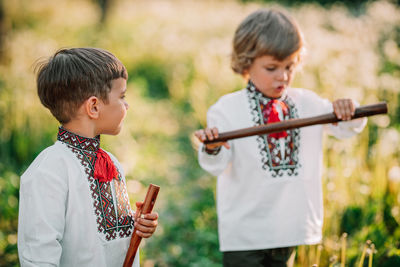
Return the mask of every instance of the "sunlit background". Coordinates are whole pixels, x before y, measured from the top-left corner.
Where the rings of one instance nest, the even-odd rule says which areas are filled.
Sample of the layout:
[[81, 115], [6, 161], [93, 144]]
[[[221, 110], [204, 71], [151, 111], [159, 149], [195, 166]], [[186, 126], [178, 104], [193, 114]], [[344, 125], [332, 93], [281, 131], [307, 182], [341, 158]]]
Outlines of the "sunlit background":
[[372, 259], [373, 266], [400, 266], [400, 105], [400, 16], [399, 1], [279, 1], [282, 5], [269, 1], [141, 0], [0, 0], [0, 266], [18, 266], [17, 237], [19, 177], [39, 152], [55, 142], [58, 123], [40, 103], [36, 94], [34, 64], [37, 59], [49, 56], [62, 47], [101, 47], [114, 53], [127, 67], [129, 74], [127, 99], [130, 107], [122, 133], [116, 137], [104, 136], [102, 140], [103, 147], [117, 155], [127, 174], [127, 184], [132, 203], [143, 200], [149, 183], [160, 184], [161, 190], [155, 208], [160, 215], [159, 226], [153, 238], [141, 242], [141, 266], [221, 266], [221, 254], [218, 249], [217, 220], [215, 205], [215, 179], [198, 166], [192, 132], [205, 126], [207, 108], [222, 95], [243, 88], [246, 83], [231, 71], [229, 58], [233, 33], [239, 22], [251, 12], [261, 7], [282, 7], [295, 17], [303, 31], [307, 42], [307, 53], [302, 70], [297, 75], [293, 86], [308, 88], [329, 99], [350, 97], [365, 105], [387, 100], [390, 114], [370, 118], [367, 128], [359, 135], [346, 141], [325, 137], [324, 201], [325, 205], [324, 238], [320, 246], [302, 246], [297, 249], [296, 266], [310, 266], [318, 261], [320, 266], [334, 266], [346, 262], [346, 266], [354, 266], [362, 261], [366, 267]]

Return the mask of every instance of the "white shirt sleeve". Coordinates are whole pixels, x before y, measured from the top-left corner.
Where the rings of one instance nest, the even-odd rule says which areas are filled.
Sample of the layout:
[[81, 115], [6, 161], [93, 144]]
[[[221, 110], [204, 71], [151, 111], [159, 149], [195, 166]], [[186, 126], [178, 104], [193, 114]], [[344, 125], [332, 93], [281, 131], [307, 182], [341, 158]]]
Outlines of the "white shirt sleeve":
[[[233, 145], [230, 141], [229, 143], [231, 147], [229, 150], [222, 146], [218, 154], [214, 155], [210, 155], [204, 151], [204, 144], [200, 144], [198, 154], [199, 162], [200, 166], [205, 170], [215, 176], [217, 176], [224, 171], [231, 160], [232, 154]], [[228, 120], [224, 114], [220, 104], [218, 101], [215, 105], [211, 106], [207, 114], [207, 127], [210, 128], [214, 127], [218, 128], [219, 133], [230, 130], [228, 124]]]
[[[30, 167], [21, 178], [20, 191], [19, 213], [18, 236], [18, 248], [20, 263], [22, 267], [29, 266], [59, 266], [62, 249], [61, 245], [63, 237], [65, 221], [66, 206], [68, 187], [65, 167], [60, 169], [62, 162], [54, 160], [49, 160], [55, 164], [50, 164], [45, 154], [41, 160], [34, 161]], [[40, 164], [45, 161], [47, 164]]]

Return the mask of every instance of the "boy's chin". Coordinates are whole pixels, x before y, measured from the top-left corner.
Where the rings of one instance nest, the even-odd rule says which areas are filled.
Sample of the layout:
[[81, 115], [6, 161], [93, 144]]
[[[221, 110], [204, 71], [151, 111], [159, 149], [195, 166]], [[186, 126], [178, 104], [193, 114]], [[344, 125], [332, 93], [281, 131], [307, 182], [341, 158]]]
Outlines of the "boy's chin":
[[112, 131], [106, 131], [101, 134], [112, 135], [118, 135], [121, 131], [122, 127], [120, 127]]
[[119, 127], [112, 135], [117, 135], [121, 132], [122, 128], [123, 127]]
[[280, 92], [282, 93], [271, 94], [273, 95], [268, 95], [266, 96], [273, 99], [277, 99], [282, 97], [284, 93], [285, 92]]

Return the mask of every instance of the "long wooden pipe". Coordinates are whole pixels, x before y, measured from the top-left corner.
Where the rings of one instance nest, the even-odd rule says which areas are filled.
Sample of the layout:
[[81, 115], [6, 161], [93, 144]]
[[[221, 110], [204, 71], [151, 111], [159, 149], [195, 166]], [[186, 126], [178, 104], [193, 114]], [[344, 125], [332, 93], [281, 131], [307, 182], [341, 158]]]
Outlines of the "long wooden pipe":
[[[142, 214], [146, 214], [151, 212], [154, 206], [160, 187], [156, 185], [152, 184], [150, 184], [144, 201], [141, 213], [137, 215], [139, 216]], [[131, 267], [134, 261], [139, 245], [141, 241], [142, 237], [140, 237], [136, 234], [136, 230], [135, 228], [131, 238], [130, 245], [123, 264], [123, 267]]]
[[[280, 122], [273, 123], [256, 126], [232, 131], [220, 133], [218, 137], [212, 140], [207, 140], [203, 142], [206, 144], [208, 144], [220, 142], [224, 142], [229, 140], [257, 135], [261, 135], [293, 129], [303, 127], [321, 124], [340, 122], [342, 120], [337, 118], [333, 112], [331, 113], [325, 114], [313, 117], [297, 119], [292, 119]], [[351, 119], [353, 119], [387, 113], [387, 105], [384, 101], [376, 104], [361, 106], [355, 109], [355, 112]]]

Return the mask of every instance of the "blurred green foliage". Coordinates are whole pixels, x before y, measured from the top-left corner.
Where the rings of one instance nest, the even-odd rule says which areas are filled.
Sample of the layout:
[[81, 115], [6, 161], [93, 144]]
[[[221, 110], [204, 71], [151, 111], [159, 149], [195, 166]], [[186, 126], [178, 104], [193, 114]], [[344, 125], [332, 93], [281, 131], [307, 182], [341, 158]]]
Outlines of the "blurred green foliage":
[[[129, 72], [127, 100], [131, 106], [122, 131], [118, 137], [102, 136], [102, 145], [118, 157], [126, 172], [128, 189], [132, 202], [143, 200], [148, 183], [160, 184], [161, 190], [155, 208], [160, 213], [159, 228], [151, 239], [143, 241], [141, 256], [143, 266], [220, 266], [222, 254], [218, 251], [217, 220], [215, 208], [215, 178], [201, 170], [197, 163], [196, 142], [192, 140], [192, 131], [205, 126], [207, 108], [222, 95], [241, 88], [245, 85], [241, 78], [233, 74], [229, 67], [230, 43], [236, 26], [249, 13], [260, 7], [270, 6], [270, 3], [244, 3], [240, 1], [138, 1], [122, 0], [104, 1], [76, 0], [15, 0], [0, 2], [1, 49], [0, 70], [0, 266], [17, 266], [17, 233], [19, 177], [40, 151], [54, 142], [58, 124], [41, 105], [36, 95], [33, 65], [38, 58], [49, 56], [61, 47], [90, 46], [100, 47], [110, 50], [125, 64]], [[342, 4], [330, 4], [327, 8], [297, 0], [293, 7], [286, 7], [299, 23], [305, 35], [308, 53], [303, 68], [297, 75], [293, 85], [310, 89], [327, 98], [351, 97], [364, 105], [387, 100], [390, 114], [370, 118], [367, 128], [357, 137], [346, 140], [325, 139], [324, 201], [325, 205], [324, 238], [322, 243], [321, 266], [327, 266], [331, 257], [340, 255], [340, 237], [344, 231], [348, 233], [347, 254], [349, 267], [358, 263], [366, 240], [371, 240], [375, 245], [374, 266], [397, 266], [400, 260], [400, 152], [400, 26], [400, 12], [397, 6], [387, 1], [374, 1], [366, 3], [359, 12], [350, 11]], [[297, 266], [310, 266], [315, 262], [317, 246], [300, 246], [297, 255]]]
[[152, 61], [149, 59], [137, 63], [135, 66], [128, 70], [129, 78], [128, 82], [134, 79], [138, 79], [143, 83], [143, 87], [147, 91], [143, 92], [145, 96], [154, 98], [158, 99], [165, 98], [169, 98], [167, 71], [168, 67], [156, 61]]

